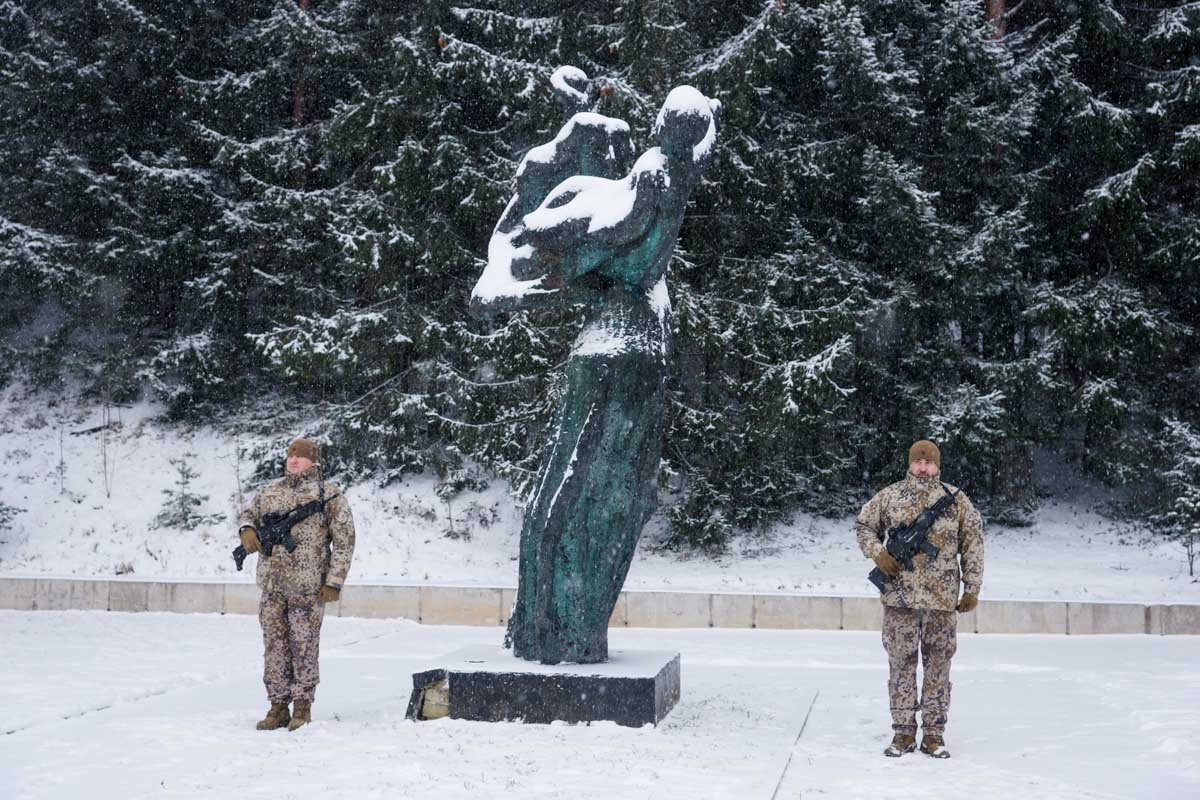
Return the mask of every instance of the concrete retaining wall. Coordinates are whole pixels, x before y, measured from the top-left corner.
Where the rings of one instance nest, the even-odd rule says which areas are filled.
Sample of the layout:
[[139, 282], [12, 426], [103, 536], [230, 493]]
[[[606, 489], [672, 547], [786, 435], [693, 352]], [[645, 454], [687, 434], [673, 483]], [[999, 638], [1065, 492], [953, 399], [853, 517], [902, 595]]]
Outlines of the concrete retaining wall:
[[[690, 628], [702, 627], [879, 631], [883, 612], [876, 597], [827, 597], [777, 594], [623, 591], [610, 622], [613, 627]], [[259, 591], [251, 583], [158, 582], [154, 581], [21, 578], [0, 578], [0, 609], [31, 610], [95, 610], [257, 614]], [[996, 633], [1200, 635], [1200, 605], [984, 600], [976, 611], [959, 617], [960, 632]], [[510, 588], [431, 586], [348, 585], [344, 588], [340, 601], [327, 607], [328, 615], [352, 617], [405, 618], [427, 624], [506, 625], [516, 592]]]

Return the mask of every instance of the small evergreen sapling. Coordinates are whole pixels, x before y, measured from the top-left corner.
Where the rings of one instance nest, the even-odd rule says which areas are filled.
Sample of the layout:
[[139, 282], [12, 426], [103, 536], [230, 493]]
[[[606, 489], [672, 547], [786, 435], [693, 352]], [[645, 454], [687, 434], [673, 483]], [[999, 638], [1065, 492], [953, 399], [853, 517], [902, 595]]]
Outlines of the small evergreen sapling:
[[729, 497], [721, 493], [699, 473], [690, 477], [685, 499], [667, 510], [666, 515], [670, 528], [670, 533], [665, 543], [666, 547], [673, 549], [690, 548], [719, 554], [727, 548], [732, 531], [732, 526], [724, 510], [730, 505]]
[[153, 522], [156, 528], [169, 527], [191, 531], [203, 523], [217, 521], [218, 516], [198, 513], [198, 509], [208, 500], [208, 496], [196, 494], [192, 488], [192, 481], [198, 474], [191, 467], [185, 459], [170, 459], [170, 464], [175, 468], [177, 475], [174, 487], [162, 490], [166, 498], [162, 509]]
[[0, 531], [6, 530], [11, 527], [11, 524], [16, 515], [24, 510], [0, 502]]
[[1164, 445], [1172, 466], [1162, 474], [1166, 481], [1164, 500], [1165, 509], [1152, 517], [1152, 521], [1167, 539], [1181, 544], [1185, 550], [1190, 577], [1194, 578], [1197, 545], [1200, 540], [1200, 432], [1186, 422], [1169, 418], [1159, 443]]

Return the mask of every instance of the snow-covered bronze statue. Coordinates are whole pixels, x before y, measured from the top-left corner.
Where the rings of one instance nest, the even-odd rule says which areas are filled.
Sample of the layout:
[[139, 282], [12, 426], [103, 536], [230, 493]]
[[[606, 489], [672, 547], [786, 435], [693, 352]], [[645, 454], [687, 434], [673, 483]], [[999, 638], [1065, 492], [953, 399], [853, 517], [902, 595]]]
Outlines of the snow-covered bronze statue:
[[[625, 122], [584, 110], [573, 114], [553, 141], [529, 151], [518, 170], [516, 192], [492, 234], [487, 265], [472, 293], [471, 309], [477, 315], [563, 303], [583, 304], [585, 323], [566, 364], [567, 388], [556, 417], [521, 533], [518, 593], [506, 640], [518, 657], [545, 663], [606, 661], [607, 627], [643, 527], [655, 507], [671, 329], [666, 275], [689, 196], [710, 161], [715, 148], [719, 105], [688, 85], [671, 90], [652, 129], [661, 146], [645, 151], [625, 174], [632, 151]], [[586, 75], [566, 66], [551, 79], [557, 95], [570, 112], [582, 107], [588, 97]]]

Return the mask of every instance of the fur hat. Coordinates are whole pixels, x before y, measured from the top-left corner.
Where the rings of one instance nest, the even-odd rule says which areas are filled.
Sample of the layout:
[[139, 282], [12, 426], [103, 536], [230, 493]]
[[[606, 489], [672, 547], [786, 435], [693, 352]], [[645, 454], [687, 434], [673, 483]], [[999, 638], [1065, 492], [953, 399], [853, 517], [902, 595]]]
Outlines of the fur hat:
[[287, 457], [298, 456], [309, 460], [315, 463], [318, 461], [318, 448], [316, 444], [310, 440], [305, 438], [297, 438], [290, 445], [287, 452]]
[[910, 465], [916, 461], [923, 459], [933, 461], [940, 471], [940, 452], [937, 446], [932, 441], [926, 440], [921, 440], [914, 443], [910, 448], [908, 458], [908, 462]]

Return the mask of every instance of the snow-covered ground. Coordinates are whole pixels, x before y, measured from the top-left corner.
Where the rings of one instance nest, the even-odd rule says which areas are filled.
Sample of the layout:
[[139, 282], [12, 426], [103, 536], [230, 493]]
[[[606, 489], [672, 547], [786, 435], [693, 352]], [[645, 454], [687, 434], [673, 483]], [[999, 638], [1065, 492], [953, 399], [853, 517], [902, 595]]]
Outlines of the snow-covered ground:
[[[120, 430], [107, 433], [102, 454], [100, 432], [71, 435], [101, 425], [101, 409], [71, 400], [33, 395], [16, 385], [0, 392], [0, 502], [23, 509], [0, 535], [0, 576], [128, 576], [135, 578], [250, 580], [252, 569], [237, 574], [231, 558], [240, 480], [248, 497], [250, 462], [237, 459], [237, 450], [260, 442], [244, 433], [239, 439], [217, 427], [184, 428], [161, 423], [151, 405], [119, 410]], [[985, 598], [1200, 603], [1200, 584], [1189, 578], [1182, 549], [1106, 519], [1083, 503], [1049, 500], [1031, 528], [986, 528]], [[383, 489], [369, 482], [348, 488], [359, 537], [350, 581], [510, 586], [515, 584], [520, 515], [501, 482], [455, 499], [449, 508], [435, 496], [433, 479], [419, 477]], [[662, 521], [651, 521], [631, 569], [626, 588], [871, 595], [865, 576], [870, 566], [856, 549], [850, 519], [832, 520], [802, 515], [766, 533], [741, 536], [725, 556], [682, 556], [655, 548]], [[197, 473], [190, 490], [207, 498], [199, 510], [215, 519], [190, 531], [152, 526], [179, 474], [169, 460], [182, 458]], [[105, 455], [110, 471], [106, 492]]]
[[499, 629], [425, 626], [403, 621], [327, 619], [314, 724], [295, 733], [254, 731], [253, 723], [265, 710], [258, 625], [252, 617], [88, 612], [0, 612], [0, 796], [10, 800], [65, 798], [464, 798], [662, 798], [768, 800], [789, 761], [778, 798], [962, 798], [977, 800], [1198, 797], [1200, 789], [1200, 637], [962, 635], [953, 668], [954, 696], [946, 738], [954, 757], [939, 762], [917, 753], [895, 761], [880, 754], [890, 735], [885, 689], [886, 665], [877, 633], [753, 630], [615, 630], [613, 647], [671, 649], [682, 652], [683, 691], [680, 703], [659, 728], [628, 729], [605, 723], [584, 726], [403, 720], [413, 671], [466, 644], [497, 644]]

